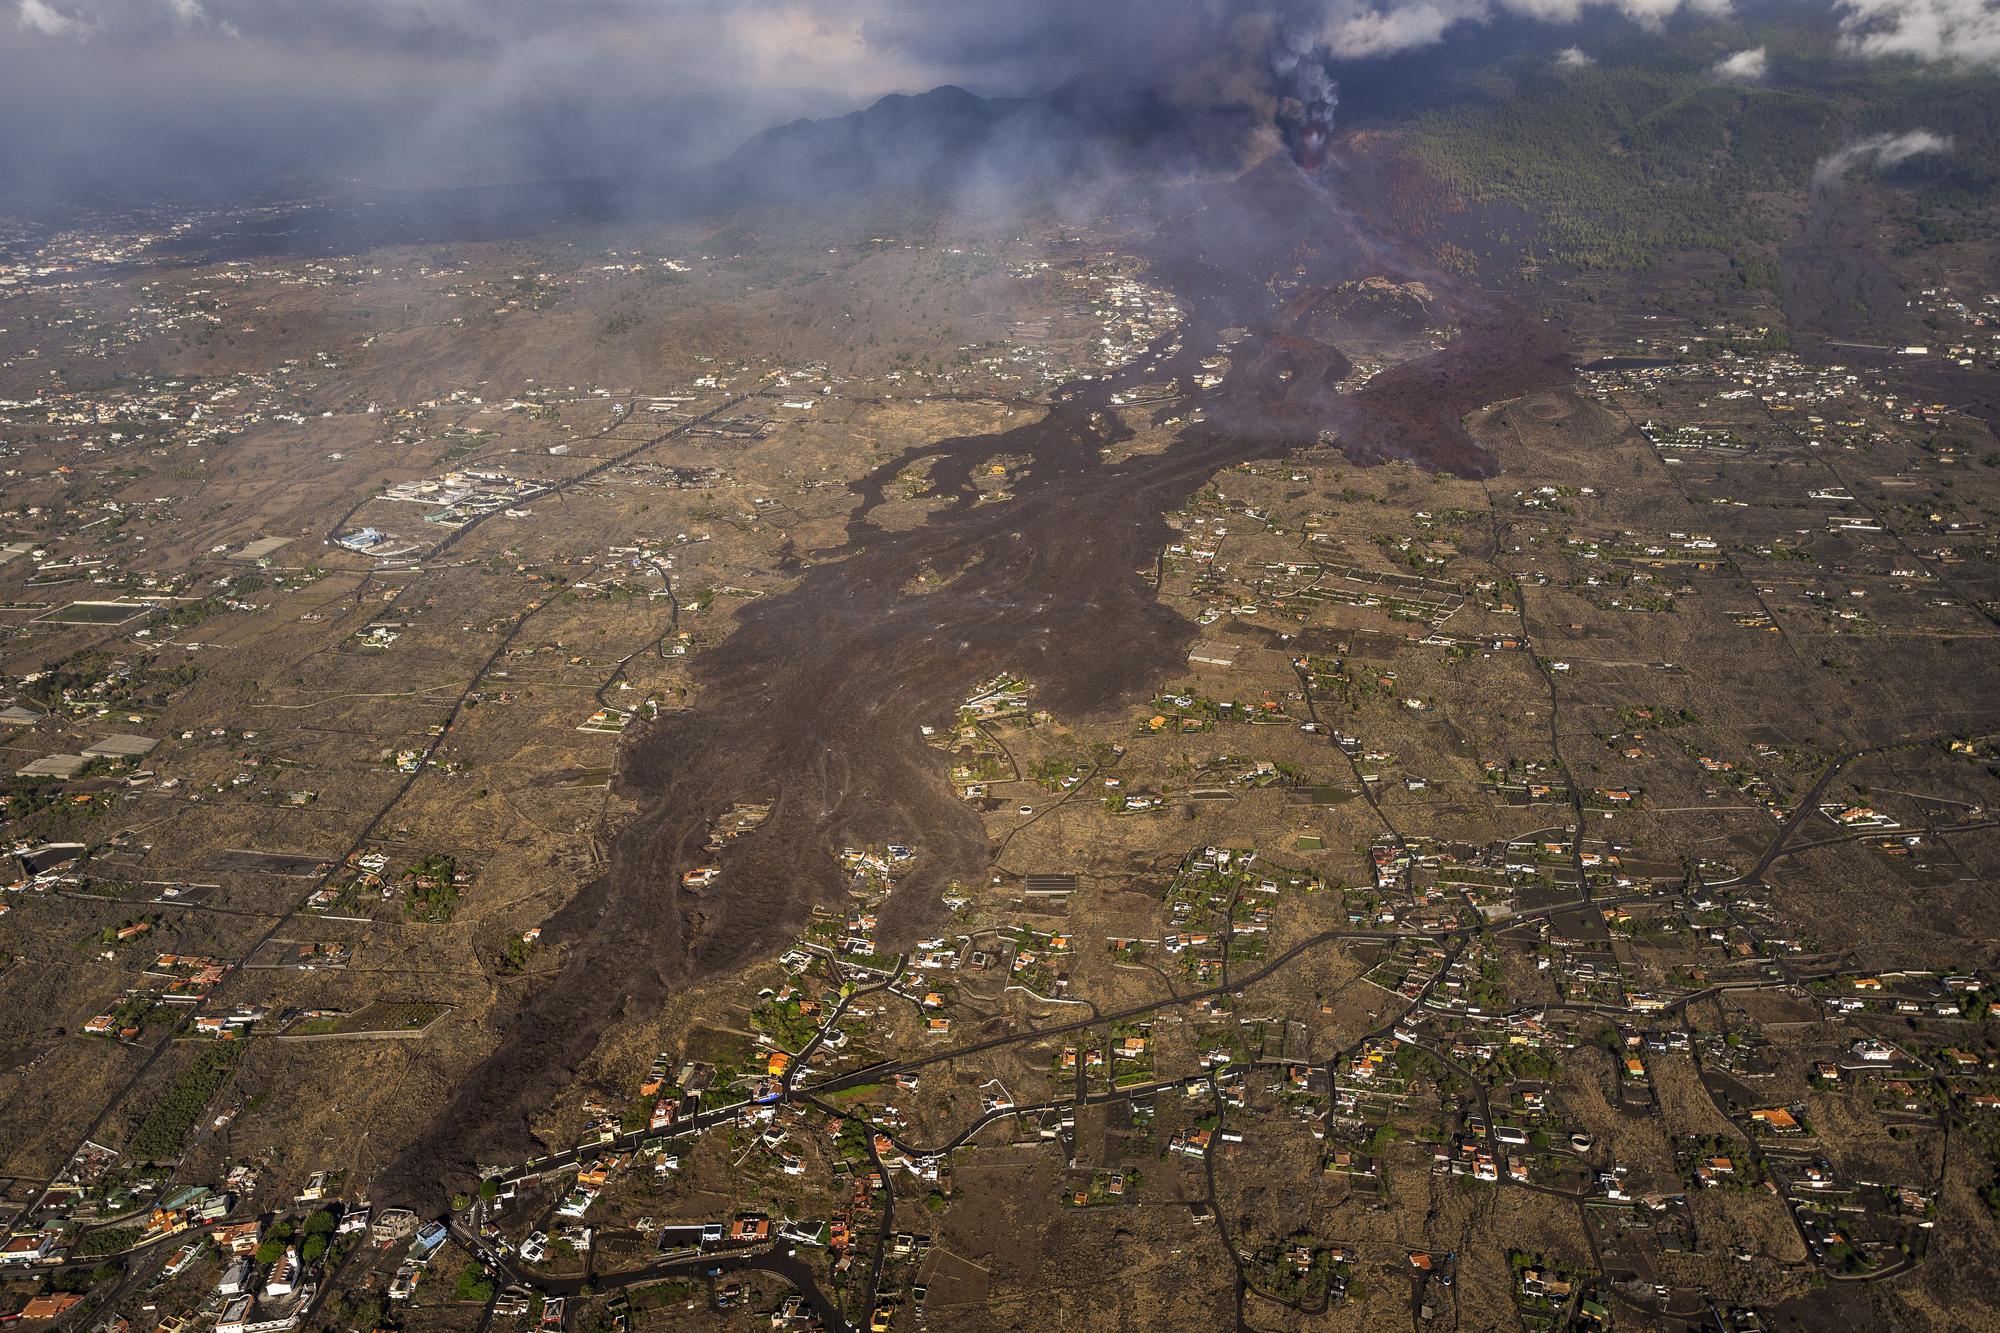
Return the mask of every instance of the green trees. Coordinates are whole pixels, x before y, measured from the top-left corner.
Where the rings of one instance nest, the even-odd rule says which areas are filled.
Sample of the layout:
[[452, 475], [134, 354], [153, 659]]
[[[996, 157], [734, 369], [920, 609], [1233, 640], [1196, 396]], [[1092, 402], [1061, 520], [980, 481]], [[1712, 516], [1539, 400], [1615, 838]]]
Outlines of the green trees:
[[256, 1261], [262, 1265], [269, 1265], [277, 1262], [283, 1255], [289, 1244], [298, 1232], [290, 1221], [280, 1220], [275, 1222], [260, 1242], [255, 1253]]
[[[1775, 245], [1786, 221], [1763, 205], [1774, 193], [1802, 190], [1822, 157], [1875, 126], [1949, 125], [1959, 144], [1953, 162], [1991, 162], [2000, 146], [2000, 93], [1975, 81], [1946, 74], [1888, 77], [1848, 70], [1810, 87], [1721, 87], [1708, 77], [1705, 66], [1663, 46], [1628, 63], [1565, 71], [1559, 78], [1529, 71], [1503, 97], [1471, 96], [1416, 117], [1414, 149], [1451, 188], [1477, 202], [1517, 206], [1539, 215], [1541, 233], [1532, 249], [1548, 261], [1585, 268], [1643, 269], [1671, 250], [1713, 250], [1731, 258], [1733, 279], [1745, 286], [1776, 291]], [[1952, 178], [1920, 223], [1921, 234], [1942, 239], [1961, 234], [1972, 219], [1990, 226], [1992, 199], [2000, 190], [2000, 174], [1969, 166]]]
[[134, 1136], [130, 1152], [137, 1160], [167, 1162], [179, 1158], [186, 1136], [234, 1068], [240, 1048], [239, 1042], [218, 1042], [203, 1049], [161, 1093]]
[[75, 1246], [75, 1253], [80, 1256], [101, 1256], [119, 1253], [137, 1244], [144, 1237], [144, 1228], [133, 1226], [104, 1228], [84, 1234]]
[[495, 1286], [492, 1276], [481, 1266], [475, 1263], [469, 1265], [460, 1272], [454, 1290], [454, 1298], [458, 1301], [483, 1303], [493, 1298]]
[[456, 861], [452, 857], [434, 853], [412, 865], [406, 873], [408, 896], [405, 906], [406, 917], [415, 921], [433, 923], [450, 921], [454, 913], [459, 896]]

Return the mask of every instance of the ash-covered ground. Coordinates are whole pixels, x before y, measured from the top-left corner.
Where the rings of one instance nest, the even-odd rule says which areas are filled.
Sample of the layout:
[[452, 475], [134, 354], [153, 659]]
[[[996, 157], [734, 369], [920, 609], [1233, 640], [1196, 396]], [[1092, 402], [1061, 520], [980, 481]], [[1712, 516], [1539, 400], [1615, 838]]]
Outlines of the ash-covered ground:
[[[1409, 460], [1433, 470], [1478, 477], [1493, 466], [1460, 423], [1474, 409], [1562, 381], [1571, 366], [1560, 334], [1505, 299], [1438, 270], [1386, 229], [1378, 210], [1279, 156], [1238, 178], [1152, 194], [1137, 245], [1183, 308], [1184, 323], [1117, 372], [1064, 385], [1041, 418], [1002, 433], [947, 439], [915, 450], [950, 503], [913, 529], [885, 532], [869, 522], [885, 481], [915, 458], [897, 458], [860, 482], [846, 544], [815, 552], [796, 587], [750, 606], [729, 639], [697, 661], [695, 703], [646, 729], [621, 760], [618, 783], [641, 811], [615, 841], [609, 868], [549, 921], [544, 937], [571, 948], [566, 965], [506, 1019], [500, 1041], [390, 1172], [394, 1193], [429, 1196], [472, 1165], [531, 1152], [528, 1117], [568, 1084], [611, 1023], [657, 1005], [673, 987], [727, 971], [778, 948], [801, 927], [807, 907], [839, 897], [838, 848], [892, 842], [921, 844], [926, 858], [884, 909], [888, 938], [906, 942], [936, 921], [941, 888], [982, 878], [990, 851], [976, 815], [949, 790], [941, 757], [922, 743], [920, 727], [945, 721], [970, 686], [1004, 668], [1030, 673], [1052, 712], [1084, 717], [1148, 691], [1184, 658], [1195, 628], [1158, 602], [1149, 567], [1171, 535], [1163, 519], [1223, 467], [1333, 440], [1355, 461]], [[1450, 342], [1344, 391], [1352, 367], [1319, 301], [1281, 301], [1270, 288], [1280, 273], [1310, 290], [1376, 276], [1430, 283]], [[1107, 409], [1116, 394], [1163, 380], [1205, 415], [1164, 452], [1106, 464], [1099, 456], [1121, 432]], [[770, 801], [769, 822], [721, 859], [727, 892], [676, 896], [672, 887], [698, 863], [710, 825], [736, 803]], [[1005, 507], [974, 507], [971, 472], [999, 455], [1029, 459]], [[1211, 389], [1197, 386], [1198, 364], [1230, 327], [1249, 330], [1235, 369]], [[923, 570], [950, 571], [943, 587], [912, 592], [912, 580]]]

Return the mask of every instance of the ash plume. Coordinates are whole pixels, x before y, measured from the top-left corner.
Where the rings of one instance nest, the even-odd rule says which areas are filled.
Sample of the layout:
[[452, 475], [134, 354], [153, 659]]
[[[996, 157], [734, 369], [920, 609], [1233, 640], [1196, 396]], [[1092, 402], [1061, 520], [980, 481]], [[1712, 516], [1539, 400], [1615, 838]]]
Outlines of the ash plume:
[[[1035, 99], [1075, 84], [1095, 103], [1152, 94], [1203, 124], [1204, 149], [1254, 121], [1250, 144], [1232, 143], [1236, 158], [1283, 149], [1308, 170], [1326, 159], [1335, 125], [1337, 70], [1360, 86], [1359, 62], [1398, 57], [1527, 23], [1559, 27], [1620, 19], [1645, 32], [1727, 16], [1732, 0], [1016, 0], [1008, 5], [946, 0], [563, 0], [0, 0], [0, 114], [13, 132], [0, 143], [0, 197], [87, 201], [104, 197], [211, 198], [592, 179], [621, 181], [715, 163], [762, 129], [866, 108], [883, 95], [956, 85], [987, 99]], [[1838, 22], [1841, 53], [1853, 57], [2000, 64], [1999, 0], [1800, 0]], [[1751, 73], [1740, 56], [1717, 77]]]
[[1332, 135], [1339, 90], [1327, 70], [1328, 52], [1311, 33], [1286, 25], [1276, 30], [1270, 60], [1277, 96], [1274, 118], [1290, 155], [1304, 170], [1314, 170], [1324, 163]]

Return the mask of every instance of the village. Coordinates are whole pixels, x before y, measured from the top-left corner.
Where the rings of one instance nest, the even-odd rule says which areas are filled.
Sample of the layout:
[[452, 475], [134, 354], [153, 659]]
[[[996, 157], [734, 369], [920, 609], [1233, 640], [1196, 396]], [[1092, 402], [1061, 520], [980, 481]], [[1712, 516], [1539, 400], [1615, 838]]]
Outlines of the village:
[[[423, 1209], [375, 1184], [524, 998], [576, 956], [565, 907], [647, 803], [622, 769], [637, 737], [702, 705], [701, 662], [813, 568], [959, 504], [1005, 511], [1035, 463], [1001, 456], [958, 481], [931, 447], [1044, 413], [1059, 385], [1132, 367], [1191, 328], [1182, 302], [1104, 234], [897, 236], [763, 250], [695, 235], [292, 262], [228, 260], [154, 275], [132, 265], [173, 228], [107, 224], [13, 264], [0, 291], [0, 444], [13, 508], [0, 550], [8, 870], [0, 894], [0, 981], [13, 997], [0, 1090], [0, 1318], [121, 1333], [673, 1327], [957, 1328], [971, 1310], [1133, 1308], [1147, 1322], [1415, 1317], [1421, 1326], [1572, 1328], [1671, 1318], [1737, 1329], [1831, 1284], [1887, 1284], [1991, 1236], [2000, 1117], [1991, 952], [1962, 932], [1991, 885], [1996, 722], [1970, 672], [1996, 635], [1989, 432], [1903, 375], [1934, 359], [1988, 363], [1992, 299], [1942, 281], [1924, 294], [1940, 338], [1831, 366], [1657, 319], [1552, 390], [1482, 409], [1468, 427], [1499, 464], [1486, 480], [1349, 457], [1311, 437], [1208, 474], [1137, 573], [1186, 634], [1168, 673], [1129, 680], [1114, 708], [1074, 711], [1024, 651], [908, 735], [985, 848], [980, 874], [929, 885], [948, 849], [915, 833], [830, 841], [812, 866], [840, 890], [771, 929], [768, 955], [618, 1021], [526, 1118], [536, 1149], [487, 1159]], [[796, 789], [723, 801], [645, 885], [649, 913], [721, 914]], [[1109, 466], [1172, 450], [1209, 391], [1258, 354], [1240, 330], [1200, 344], [1200, 380], [1121, 391]], [[586, 365], [491, 349], [511, 324], [586, 342]], [[760, 346], [712, 312], [741, 300], [785, 336]], [[1123, 1271], [1129, 1238], [1182, 1259]], [[1387, 341], [1356, 365], [1357, 385], [1406, 349]], [[857, 312], [881, 343], [854, 353]]]

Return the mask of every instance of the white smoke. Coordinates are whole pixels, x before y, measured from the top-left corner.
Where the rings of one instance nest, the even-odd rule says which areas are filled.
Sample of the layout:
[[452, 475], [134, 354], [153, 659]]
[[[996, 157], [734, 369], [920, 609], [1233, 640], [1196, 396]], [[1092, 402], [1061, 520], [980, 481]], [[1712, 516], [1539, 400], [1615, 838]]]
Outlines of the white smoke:
[[1337, 88], [1325, 69], [1323, 52], [1317, 48], [1310, 32], [1288, 27], [1280, 30], [1274, 43], [1271, 62], [1282, 95], [1294, 97], [1310, 109], [1324, 108], [1329, 113], [1338, 100]]
[[1381, 5], [1362, 0], [1335, 0], [1326, 10], [1322, 31], [1323, 43], [1336, 55], [1347, 59], [1386, 55], [1436, 44], [1453, 28], [1465, 22], [1485, 22], [1489, 15], [1485, 0], [1421, 0]]
[[1816, 163], [1812, 181], [1817, 188], [1837, 187], [1853, 169], [1861, 167], [1880, 172], [1918, 155], [1943, 153], [1951, 149], [1952, 139], [1924, 129], [1917, 129], [1898, 134], [1883, 133], [1855, 140]]
[[1583, 68], [1593, 65], [1596, 61], [1579, 46], [1571, 46], [1558, 52], [1554, 58], [1557, 65], [1566, 68]]
[[[859, 106], [888, 91], [912, 92], [944, 83], [1027, 97], [1076, 79], [1094, 88], [1159, 88], [1180, 104], [1249, 109], [1284, 132], [1297, 157], [1314, 157], [1335, 123], [1329, 61], [1414, 52], [1509, 19], [1546, 24], [1551, 49], [1568, 23], [1620, 18], [1648, 31], [1726, 15], [1731, 0], [1006, 0], [412, 0], [0, 0], [0, 194], [22, 179], [24, 163], [41, 179], [117, 179], [135, 165], [169, 178], [230, 179], [280, 161], [318, 161], [323, 171], [382, 176], [379, 159], [394, 159], [396, 180], [461, 170], [494, 179], [622, 172], [632, 159], [713, 155], [773, 121]], [[2000, 62], [2000, 0], [1788, 0], [1840, 18], [1846, 52], [1854, 56]], [[1589, 56], [1578, 47], [1551, 56], [1556, 68], [1580, 71]]]

